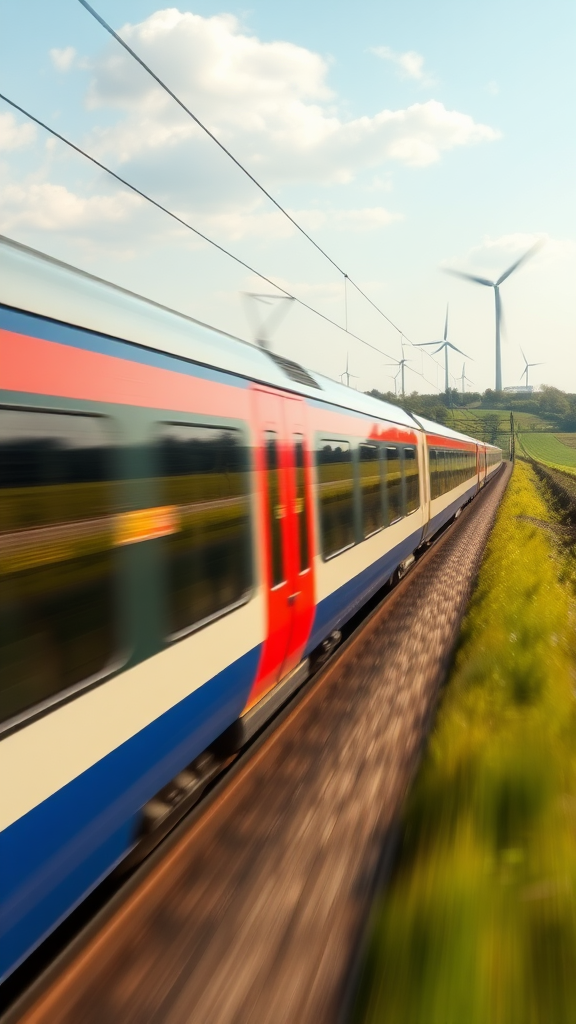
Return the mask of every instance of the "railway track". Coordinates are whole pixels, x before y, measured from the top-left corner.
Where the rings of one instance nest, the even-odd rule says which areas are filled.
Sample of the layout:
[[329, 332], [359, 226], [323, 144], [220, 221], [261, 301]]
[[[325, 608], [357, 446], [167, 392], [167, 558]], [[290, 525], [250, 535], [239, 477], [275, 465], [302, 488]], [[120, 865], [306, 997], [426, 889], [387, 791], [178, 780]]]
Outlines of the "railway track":
[[183, 821], [64, 952], [2, 1018], [2, 1024], [132, 1024], [255, 1024], [332, 1024], [342, 1017], [376, 879], [408, 785], [413, 776], [473, 582], [511, 468], [507, 465], [428, 552], [292, 702], [192, 815]]

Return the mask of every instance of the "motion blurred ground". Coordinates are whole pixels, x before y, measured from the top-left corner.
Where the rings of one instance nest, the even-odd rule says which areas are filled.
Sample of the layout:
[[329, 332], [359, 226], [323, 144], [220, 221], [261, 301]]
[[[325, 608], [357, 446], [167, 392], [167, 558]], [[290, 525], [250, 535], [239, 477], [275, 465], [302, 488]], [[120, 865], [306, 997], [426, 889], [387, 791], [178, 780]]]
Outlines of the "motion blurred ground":
[[530, 465], [518, 463], [503, 501], [461, 633], [459, 648], [427, 754], [406, 810], [404, 840], [393, 882], [375, 910], [373, 932], [356, 1011], [357, 1021], [398, 1024], [565, 1024], [576, 1019], [576, 637], [575, 627], [576, 555], [573, 531], [560, 522], [552, 501]]

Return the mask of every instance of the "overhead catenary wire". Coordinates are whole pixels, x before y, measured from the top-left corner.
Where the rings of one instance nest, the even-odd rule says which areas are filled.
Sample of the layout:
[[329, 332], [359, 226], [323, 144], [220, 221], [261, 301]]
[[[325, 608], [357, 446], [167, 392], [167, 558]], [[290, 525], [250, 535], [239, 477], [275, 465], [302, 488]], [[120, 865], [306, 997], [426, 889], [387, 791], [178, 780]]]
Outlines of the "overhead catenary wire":
[[347, 280], [357, 292], [399, 333], [410, 340], [376, 303], [355, 282], [256, 178], [248, 169], [217, 137], [179, 97], [150, 67], [133, 49], [86, 0], [78, 0], [86, 10], [130, 55], [177, 104], [213, 141], [233, 162], [267, 198], [292, 224], [330, 263], [344, 278], [345, 286]]
[[392, 358], [389, 354], [358, 335], [347, 330], [343, 325], [332, 319], [253, 267], [156, 200], [105, 165], [100, 161], [1, 92], [0, 99], [18, 111], [76, 152], [136, 194], [238, 264], [280, 292], [320, 318], [381, 355]]

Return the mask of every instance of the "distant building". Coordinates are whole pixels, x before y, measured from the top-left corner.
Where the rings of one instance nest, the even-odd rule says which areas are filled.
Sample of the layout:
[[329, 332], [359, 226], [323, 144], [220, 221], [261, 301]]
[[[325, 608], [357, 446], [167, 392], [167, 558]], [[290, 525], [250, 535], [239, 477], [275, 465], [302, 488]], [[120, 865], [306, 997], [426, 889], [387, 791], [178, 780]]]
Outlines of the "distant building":
[[523, 394], [530, 395], [533, 393], [534, 389], [532, 385], [516, 385], [503, 388], [504, 392], [515, 394]]

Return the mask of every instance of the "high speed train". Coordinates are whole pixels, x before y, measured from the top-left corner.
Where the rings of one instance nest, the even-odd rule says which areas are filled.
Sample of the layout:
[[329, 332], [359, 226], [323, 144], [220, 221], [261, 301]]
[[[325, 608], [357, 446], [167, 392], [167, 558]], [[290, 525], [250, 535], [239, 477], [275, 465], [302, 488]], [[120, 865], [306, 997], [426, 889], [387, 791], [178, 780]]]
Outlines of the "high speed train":
[[343, 625], [385, 582], [407, 570], [417, 551], [472, 498], [501, 465], [502, 451], [343, 386], [302, 367], [4, 238], [0, 243], [0, 887], [0, 978], [6, 978], [103, 878], [155, 840], [206, 783], [216, 762], [255, 733], [337, 642]]

